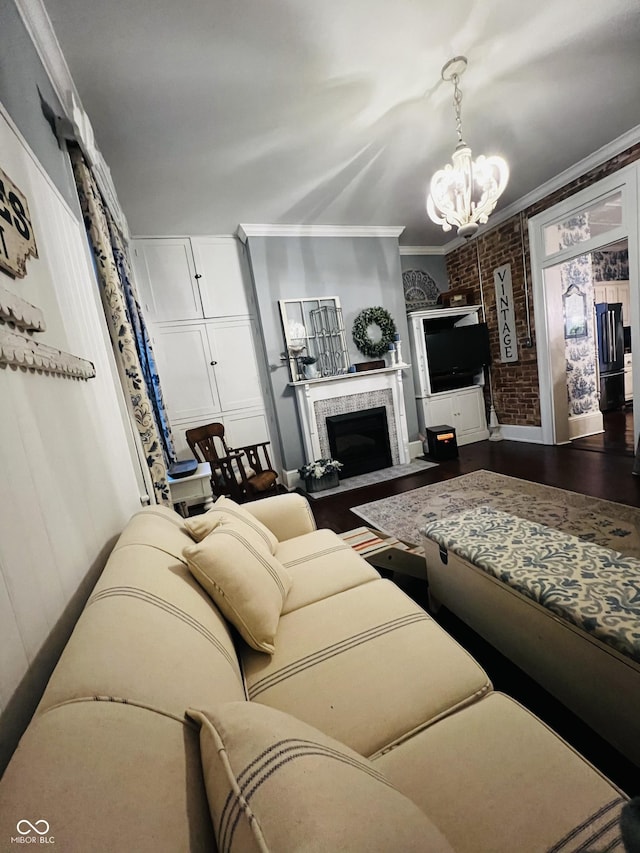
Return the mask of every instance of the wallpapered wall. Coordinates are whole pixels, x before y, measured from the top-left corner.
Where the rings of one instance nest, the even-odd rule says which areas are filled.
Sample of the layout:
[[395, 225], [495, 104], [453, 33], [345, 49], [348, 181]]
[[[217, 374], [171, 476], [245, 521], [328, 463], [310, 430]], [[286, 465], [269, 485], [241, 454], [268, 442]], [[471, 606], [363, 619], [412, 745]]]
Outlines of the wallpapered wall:
[[592, 253], [593, 280], [597, 282], [612, 281], [627, 281], [629, 278], [629, 260], [628, 249], [618, 251], [600, 251]]
[[[596, 383], [596, 341], [592, 307], [594, 299], [592, 257], [587, 253], [561, 265], [561, 277], [563, 298], [567, 297], [569, 292], [584, 297], [586, 326], [583, 334], [578, 334], [574, 337], [565, 337], [565, 344], [567, 391], [570, 418], [599, 411], [598, 390]], [[588, 224], [576, 222], [575, 227], [588, 234]], [[564, 321], [567, 328], [567, 315], [565, 310]]]

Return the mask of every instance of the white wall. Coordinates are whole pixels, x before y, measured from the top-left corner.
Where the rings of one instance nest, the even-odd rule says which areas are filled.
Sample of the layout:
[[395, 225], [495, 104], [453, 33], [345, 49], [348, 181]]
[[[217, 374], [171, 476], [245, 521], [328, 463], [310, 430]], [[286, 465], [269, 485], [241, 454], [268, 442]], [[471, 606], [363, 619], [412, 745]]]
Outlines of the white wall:
[[140, 494], [130, 448], [130, 428], [123, 417], [122, 400], [83, 227], [37, 162], [0, 104], [0, 166], [26, 195], [40, 258], [28, 260], [26, 279], [13, 279], [0, 271], [0, 283], [43, 310], [48, 329], [36, 339], [94, 362], [97, 376], [87, 382], [0, 367], [0, 733], [0, 772], [5, 764], [40, 695], [56, 659], [115, 538], [130, 515], [140, 507]]

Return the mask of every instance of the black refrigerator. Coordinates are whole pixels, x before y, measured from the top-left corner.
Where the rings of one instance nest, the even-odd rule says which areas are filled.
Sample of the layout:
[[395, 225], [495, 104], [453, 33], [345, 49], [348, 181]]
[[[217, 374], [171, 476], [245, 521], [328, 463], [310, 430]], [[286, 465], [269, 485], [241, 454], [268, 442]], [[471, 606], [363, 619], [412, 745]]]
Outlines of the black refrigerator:
[[604, 412], [622, 408], [625, 404], [624, 381], [624, 341], [622, 307], [622, 303], [597, 303], [595, 307], [596, 315], [596, 326], [600, 383], [600, 410]]

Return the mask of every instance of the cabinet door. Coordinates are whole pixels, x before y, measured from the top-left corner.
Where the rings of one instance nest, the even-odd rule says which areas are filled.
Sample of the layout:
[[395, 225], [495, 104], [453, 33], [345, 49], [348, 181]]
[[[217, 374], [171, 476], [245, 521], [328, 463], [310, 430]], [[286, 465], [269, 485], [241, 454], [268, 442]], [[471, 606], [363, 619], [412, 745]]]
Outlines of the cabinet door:
[[629, 402], [633, 400], [633, 356], [631, 352], [624, 355], [624, 382], [625, 402]]
[[[270, 442], [270, 438], [265, 411], [249, 412], [237, 413], [223, 417], [228, 445], [238, 447], [266, 441]], [[272, 463], [274, 462], [273, 449], [269, 448]]]
[[264, 404], [258, 367], [258, 360], [255, 343], [257, 335], [253, 321], [246, 319], [234, 321], [224, 321], [207, 324], [210, 346], [215, 363], [215, 372], [221, 407], [225, 411], [229, 410], [254, 407], [262, 407]]
[[132, 261], [136, 280], [139, 289], [143, 310], [148, 320], [158, 322], [197, 319], [202, 317], [202, 308], [190, 242], [188, 238], [183, 239], [163, 238], [153, 239], [132, 240]]
[[220, 399], [217, 386], [209, 337], [207, 333], [207, 324], [192, 324], [168, 325], [156, 327], [153, 332], [154, 347], [166, 405], [171, 422], [204, 418], [220, 411]]
[[458, 394], [455, 407], [456, 413], [456, 425], [457, 434], [463, 438], [486, 430], [486, 419], [484, 407], [484, 401], [481, 389], [477, 388], [463, 391]]
[[444, 425], [455, 427], [454, 415], [453, 396], [448, 394], [434, 396], [429, 398], [428, 404], [425, 408], [426, 426], [428, 427]]
[[250, 293], [251, 289], [250, 273], [242, 245], [233, 237], [195, 237], [191, 239], [196, 267], [199, 275], [199, 283], [204, 317], [220, 317], [249, 315], [251, 311]]
[[622, 311], [623, 325], [629, 326], [631, 324], [630, 303], [630, 287], [628, 281], [619, 281], [617, 287], [617, 297], [616, 301], [622, 303]]

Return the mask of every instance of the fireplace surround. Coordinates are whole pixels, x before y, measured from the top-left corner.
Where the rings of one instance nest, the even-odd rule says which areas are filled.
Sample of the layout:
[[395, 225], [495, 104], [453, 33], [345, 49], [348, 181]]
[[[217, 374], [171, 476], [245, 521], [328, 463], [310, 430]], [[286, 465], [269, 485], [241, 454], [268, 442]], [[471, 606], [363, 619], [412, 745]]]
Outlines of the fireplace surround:
[[392, 465], [405, 464], [410, 462], [409, 443], [403, 389], [403, 370], [409, 369], [409, 365], [398, 365], [377, 370], [299, 381], [290, 383], [295, 392], [306, 461], [332, 456], [326, 421], [329, 417], [381, 407], [385, 409]]

